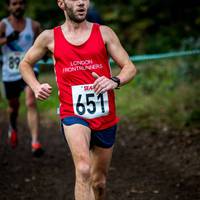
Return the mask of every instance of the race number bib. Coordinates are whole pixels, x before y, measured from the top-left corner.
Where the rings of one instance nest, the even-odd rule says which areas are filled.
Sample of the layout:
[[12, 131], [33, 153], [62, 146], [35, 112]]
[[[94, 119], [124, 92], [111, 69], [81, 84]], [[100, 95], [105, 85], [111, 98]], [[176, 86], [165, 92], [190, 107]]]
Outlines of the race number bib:
[[106, 92], [102, 94], [96, 95], [93, 88], [93, 84], [87, 84], [89, 85], [84, 85], [72, 86], [73, 107], [75, 114], [84, 118], [91, 119], [96, 118], [102, 116], [108, 115], [109, 111], [108, 95], [107, 92]]
[[19, 64], [22, 59], [23, 59], [24, 55], [24, 53], [20, 52], [13, 52], [9, 54], [8, 57], [8, 67], [11, 72], [19, 72]]

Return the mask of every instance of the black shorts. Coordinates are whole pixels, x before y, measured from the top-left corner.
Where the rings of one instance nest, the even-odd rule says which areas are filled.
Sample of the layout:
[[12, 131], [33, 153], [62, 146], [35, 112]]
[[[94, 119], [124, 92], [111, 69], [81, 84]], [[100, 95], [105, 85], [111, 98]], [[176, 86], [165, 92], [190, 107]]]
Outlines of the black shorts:
[[[91, 136], [90, 147], [91, 149], [93, 145], [103, 148], [108, 148], [112, 147], [115, 141], [116, 132], [117, 128], [117, 125], [115, 125], [111, 127], [103, 130], [91, 130]], [[62, 132], [64, 135], [63, 124], [66, 125], [81, 124], [85, 126], [89, 127], [89, 125], [84, 119], [75, 116], [71, 117], [67, 117], [61, 120]], [[74, 134], [76, 134], [75, 132]]]
[[[5, 94], [7, 99], [9, 100], [15, 98], [19, 98], [21, 93], [27, 85], [24, 81], [23, 79], [20, 79], [16, 81], [5, 81], [3, 82], [4, 86]], [[36, 72], [34, 72], [36, 76], [37, 77], [38, 77], [38, 73]]]

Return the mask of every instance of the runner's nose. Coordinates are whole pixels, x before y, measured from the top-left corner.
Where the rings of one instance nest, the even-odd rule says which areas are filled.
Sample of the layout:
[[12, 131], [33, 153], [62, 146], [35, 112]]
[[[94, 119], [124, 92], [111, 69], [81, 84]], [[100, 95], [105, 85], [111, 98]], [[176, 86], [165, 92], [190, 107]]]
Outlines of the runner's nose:
[[79, 0], [78, 3], [79, 7], [81, 5], [84, 5], [85, 0]]

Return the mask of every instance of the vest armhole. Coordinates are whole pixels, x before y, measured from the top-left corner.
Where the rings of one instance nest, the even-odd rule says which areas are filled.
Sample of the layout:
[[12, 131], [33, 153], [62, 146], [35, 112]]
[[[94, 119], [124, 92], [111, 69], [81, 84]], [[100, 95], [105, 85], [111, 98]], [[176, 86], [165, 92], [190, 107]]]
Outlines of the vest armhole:
[[54, 33], [54, 45], [53, 49], [54, 47], [53, 51], [54, 59], [57, 60], [55, 59], [57, 55], [57, 49], [59, 48], [57, 48], [59, 37], [60, 33], [59, 35], [60, 30], [60, 26], [58, 26], [53, 29]]
[[103, 39], [103, 38], [100, 28], [101, 25], [97, 24], [96, 29], [96, 33], [99, 37], [100, 41], [104, 47], [105, 51], [106, 54], [108, 58], [110, 57], [108, 53], [106, 45]]
[[4, 23], [5, 27], [5, 36], [7, 31], [8, 29], [9, 31], [9, 29], [13, 31], [14, 29], [12, 25], [10, 23], [7, 18], [4, 18], [0, 21]]

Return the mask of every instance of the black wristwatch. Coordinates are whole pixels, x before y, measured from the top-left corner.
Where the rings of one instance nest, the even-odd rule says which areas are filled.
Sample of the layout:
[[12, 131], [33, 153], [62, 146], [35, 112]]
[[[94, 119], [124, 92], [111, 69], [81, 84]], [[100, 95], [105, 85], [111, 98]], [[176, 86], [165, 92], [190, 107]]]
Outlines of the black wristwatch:
[[111, 77], [110, 79], [113, 81], [117, 83], [117, 88], [115, 89], [119, 89], [120, 83], [121, 83], [119, 78], [117, 77]]

